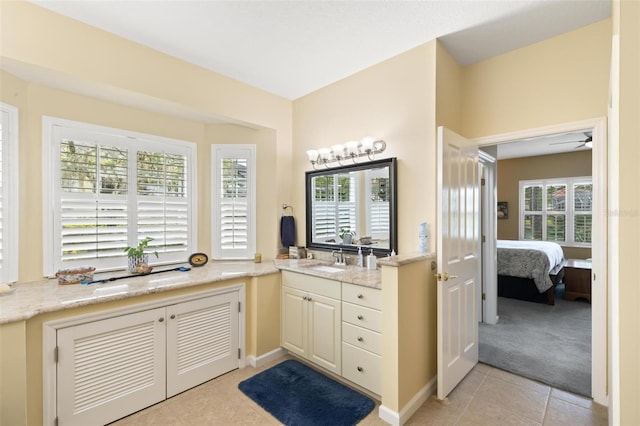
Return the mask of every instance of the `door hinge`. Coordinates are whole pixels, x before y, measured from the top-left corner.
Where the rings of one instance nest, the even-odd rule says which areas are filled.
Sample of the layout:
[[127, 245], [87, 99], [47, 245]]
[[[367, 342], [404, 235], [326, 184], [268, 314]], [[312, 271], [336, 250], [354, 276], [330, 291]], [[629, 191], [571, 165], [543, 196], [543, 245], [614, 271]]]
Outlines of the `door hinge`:
[[54, 426], [59, 426], [59, 421], [58, 417], [55, 417], [53, 422]]
[[57, 345], [54, 349], [53, 357], [54, 359], [54, 363], [58, 363], [59, 355], [59, 348]]
[[486, 238], [485, 235], [482, 235], [481, 238], [481, 242], [484, 243], [486, 242]]
[[485, 178], [481, 178], [481, 185], [484, 186], [485, 186]]
[[241, 309], [241, 302], [238, 302], [238, 312], [242, 312]]
[[242, 349], [238, 348], [238, 359], [241, 359], [241, 350]]
[[482, 300], [486, 300], [486, 294], [484, 293], [482, 293]]

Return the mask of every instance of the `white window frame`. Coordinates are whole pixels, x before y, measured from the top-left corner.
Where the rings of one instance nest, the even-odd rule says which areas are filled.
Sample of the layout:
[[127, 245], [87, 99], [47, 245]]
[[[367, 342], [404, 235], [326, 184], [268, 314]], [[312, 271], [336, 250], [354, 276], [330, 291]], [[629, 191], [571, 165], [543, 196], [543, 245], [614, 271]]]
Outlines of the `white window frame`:
[[[126, 253], [122, 251], [122, 257], [110, 259], [92, 259], [84, 261], [62, 262], [60, 254], [61, 240], [60, 231], [60, 215], [57, 209], [60, 203], [60, 139], [56, 139], [56, 134], [60, 133], [82, 135], [90, 135], [93, 141], [102, 142], [111, 146], [126, 146], [134, 157], [137, 151], [150, 151], [184, 155], [187, 161], [188, 175], [186, 190], [190, 200], [188, 216], [189, 229], [188, 230], [186, 250], [172, 253], [159, 253], [159, 260], [153, 254], [149, 258], [149, 263], [158, 265], [185, 262], [190, 253], [197, 251], [197, 147], [195, 143], [125, 130], [45, 116], [43, 120], [43, 247], [43, 276], [52, 276], [57, 270], [77, 266], [81, 264], [94, 266], [99, 271], [125, 269], [127, 265]], [[136, 212], [137, 194], [136, 186], [131, 183], [127, 197], [129, 218]], [[128, 245], [133, 246], [146, 236], [137, 234], [137, 229], [129, 227]], [[136, 174], [135, 166], [129, 165], [130, 182], [134, 182]]]
[[[575, 215], [586, 214], [590, 212], [576, 212], [574, 204], [574, 186], [582, 184], [593, 184], [593, 180], [591, 176], [585, 176], [581, 177], [557, 178], [547, 179], [525, 180], [519, 182], [519, 240], [525, 240], [524, 235], [525, 231], [524, 226], [525, 213], [524, 206], [525, 198], [524, 188], [527, 186], [543, 186], [542, 209], [540, 213], [542, 217], [542, 240], [547, 242], [547, 230], [546, 221], [547, 215], [564, 214], [566, 228], [565, 233], [566, 241], [554, 241], [562, 246], [569, 247], [582, 247], [589, 248], [593, 245], [589, 243], [576, 242], [574, 229], [575, 219]], [[566, 188], [566, 199], [565, 204], [566, 208], [564, 212], [547, 211], [547, 205], [546, 188], [553, 185], [564, 185]], [[590, 213], [593, 221], [593, 207]]]
[[2, 222], [2, 233], [0, 237], [2, 245], [2, 258], [0, 268], [0, 283], [16, 282], [18, 278], [18, 259], [19, 243], [18, 236], [19, 220], [18, 175], [19, 119], [19, 112], [17, 108], [4, 103], [0, 103], [0, 110], [2, 114], [2, 156], [1, 160], [2, 166], [1, 186], [2, 194], [2, 210], [0, 215]]
[[[211, 144], [211, 177], [212, 199], [211, 207], [212, 245], [212, 258], [223, 260], [242, 260], [253, 259], [256, 251], [256, 177], [257, 173], [256, 164], [256, 144]], [[221, 187], [219, 179], [221, 172], [221, 162], [223, 158], [247, 159], [247, 247], [243, 249], [224, 249], [221, 244]]]

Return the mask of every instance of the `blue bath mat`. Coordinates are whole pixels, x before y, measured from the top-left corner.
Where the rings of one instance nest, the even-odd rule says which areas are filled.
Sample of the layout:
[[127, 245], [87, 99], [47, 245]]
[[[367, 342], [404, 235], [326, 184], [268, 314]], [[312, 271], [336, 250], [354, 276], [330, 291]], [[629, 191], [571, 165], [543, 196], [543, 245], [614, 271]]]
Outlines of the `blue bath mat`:
[[284, 424], [290, 426], [333, 425], [354, 425], [371, 412], [375, 405], [371, 399], [345, 386], [294, 360], [287, 360], [242, 382], [238, 386], [241, 391]]

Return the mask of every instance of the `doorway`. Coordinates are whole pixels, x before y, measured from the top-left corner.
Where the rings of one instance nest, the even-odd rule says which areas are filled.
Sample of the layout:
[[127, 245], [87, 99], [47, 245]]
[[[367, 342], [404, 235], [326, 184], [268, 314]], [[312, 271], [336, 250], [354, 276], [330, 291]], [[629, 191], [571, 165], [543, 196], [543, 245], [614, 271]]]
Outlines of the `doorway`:
[[[606, 267], [607, 227], [606, 217], [607, 205], [606, 193], [607, 183], [607, 155], [606, 118], [581, 121], [476, 139], [479, 148], [505, 144], [518, 140], [529, 140], [557, 134], [590, 131], [592, 136], [592, 164], [593, 204], [598, 207], [593, 210], [592, 225], [592, 276], [591, 327], [592, 331], [591, 346], [591, 393], [595, 402], [607, 406], [606, 379], [607, 366], [606, 361], [607, 346], [606, 333], [606, 317], [607, 271]], [[492, 311], [497, 304], [493, 294], [497, 297], [497, 291], [492, 292], [498, 285], [489, 278], [482, 292], [486, 298], [480, 302], [484, 318], [491, 317]], [[485, 214], [497, 215], [496, 203], [487, 204]], [[495, 256], [483, 256], [483, 262], [495, 261]], [[486, 235], [486, 239], [495, 239], [493, 235]], [[491, 263], [486, 266], [491, 269]]]

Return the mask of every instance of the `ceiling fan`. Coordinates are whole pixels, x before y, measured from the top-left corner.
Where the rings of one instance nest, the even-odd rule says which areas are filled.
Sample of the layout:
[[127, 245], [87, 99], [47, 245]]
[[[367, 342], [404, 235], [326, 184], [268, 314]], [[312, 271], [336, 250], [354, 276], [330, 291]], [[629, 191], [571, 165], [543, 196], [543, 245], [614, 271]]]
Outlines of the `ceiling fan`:
[[573, 149], [576, 149], [581, 148], [586, 146], [588, 148], [592, 148], [592, 132], [584, 132], [584, 134], [586, 138], [583, 140], [569, 141], [563, 142], [551, 143], [551, 145], [563, 144], [572, 143], [578, 143], [580, 144]]

